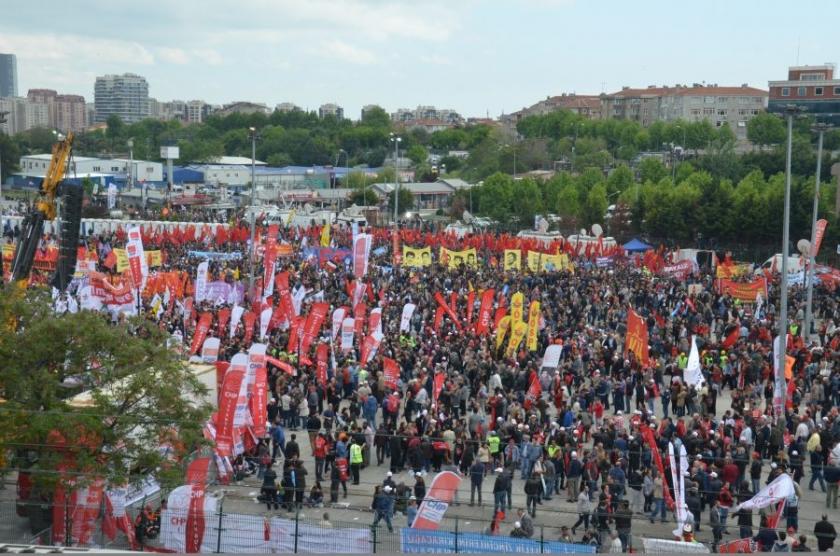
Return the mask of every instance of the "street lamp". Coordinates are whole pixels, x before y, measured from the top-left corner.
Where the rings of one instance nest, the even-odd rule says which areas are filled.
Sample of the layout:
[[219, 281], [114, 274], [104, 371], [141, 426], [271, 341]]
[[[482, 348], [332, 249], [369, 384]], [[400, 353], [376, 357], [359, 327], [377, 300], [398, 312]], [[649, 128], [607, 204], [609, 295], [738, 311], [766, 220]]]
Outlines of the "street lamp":
[[390, 140], [394, 145], [394, 161], [395, 175], [394, 198], [394, 220], [395, 226], [399, 227], [398, 218], [399, 192], [399, 148], [402, 138], [392, 133], [390, 135]]
[[807, 290], [807, 296], [804, 326], [804, 337], [807, 341], [811, 334], [813, 287], [810, 274], [814, 272], [815, 258], [816, 229], [819, 205], [819, 199], [821, 180], [821, 163], [823, 148], [824, 133], [832, 128], [830, 125], [825, 123], [816, 123], [811, 129], [818, 133], [818, 147], [812, 217], [812, 229], [808, 259], [808, 265], [806, 265], [804, 277]]
[[[784, 197], [782, 252], [780, 296], [780, 314], [778, 326], [778, 339], [779, 345], [778, 353], [773, 354], [776, 358], [774, 402], [777, 397], [781, 400], [777, 402], [784, 412], [786, 394], [785, 379], [786, 347], [787, 339], [788, 301], [788, 278], [787, 274], [788, 266], [791, 176], [792, 140], [794, 118], [804, 110], [800, 107], [795, 105], [787, 105], [783, 111], [787, 120], [787, 136]], [[780, 426], [783, 421], [779, 419]]]
[[255, 194], [256, 190], [255, 175], [255, 154], [256, 142], [258, 135], [255, 127], [249, 127], [249, 134], [252, 144], [251, 169], [251, 193], [250, 208], [251, 212], [250, 233], [250, 261], [249, 284], [249, 294], [252, 300], [254, 296], [255, 268], [255, 258], [256, 254], [255, 245], [256, 204], [256, 198]]
[[[337, 186], [337, 176], [336, 171], [340, 162], [341, 154], [345, 154], [345, 164], [346, 172], [345, 179], [349, 179], [349, 154], [343, 149], [339, 149], [336, 157], [336, 161], [333, 174], [335, 176], [333, 182], [333, 188], [335, 189]], [[344, 185], [346, 186], [347, 181]]]

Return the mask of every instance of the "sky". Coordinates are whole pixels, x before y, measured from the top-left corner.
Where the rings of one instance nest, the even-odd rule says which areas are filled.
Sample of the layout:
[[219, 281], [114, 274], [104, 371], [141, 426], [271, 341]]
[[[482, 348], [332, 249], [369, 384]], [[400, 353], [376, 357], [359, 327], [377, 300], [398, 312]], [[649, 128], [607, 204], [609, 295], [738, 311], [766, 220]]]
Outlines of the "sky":
[[497, 117], [560, 93], [597, 94], [631, 86], [715, 83], [722, 85], [746, 84], [766, 89], [768, 80], [785, 79], [788, 65], [833, 62], [840, 60], [840, 36], [836, 32], [840, 2], [829, 0], [739, 0], [688, 2], [649, 0], [315, 0], [71, 0], [5, 0], [0, 26], [0, 52], [17, 54], [19, 93], [24, 96], [29, 88], [51, 88], [63, 93], [82, 94], [91, 103], [96, 75], [131, 72], [147, 77], [151, 96], [161, 101], [201, 99], [216, 105], [244, 99], [273, 106], [287, 100], [311, 111], [327, 101], [344, 106], [346, 117], [358, 119], [363, 105], [378, 104], [388, 111], [425, 105], [454, 109], [466, 117]]

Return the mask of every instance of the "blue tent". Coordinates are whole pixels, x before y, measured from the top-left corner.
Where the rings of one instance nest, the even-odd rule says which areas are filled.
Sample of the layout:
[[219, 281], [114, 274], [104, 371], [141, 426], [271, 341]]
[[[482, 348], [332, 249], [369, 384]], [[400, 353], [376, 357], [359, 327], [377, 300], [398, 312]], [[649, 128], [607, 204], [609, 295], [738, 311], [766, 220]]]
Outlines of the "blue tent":
[[652, 249], [653, 247], [635, 238], [622, 246], [625, 251], [632, 252], [643, 252]]

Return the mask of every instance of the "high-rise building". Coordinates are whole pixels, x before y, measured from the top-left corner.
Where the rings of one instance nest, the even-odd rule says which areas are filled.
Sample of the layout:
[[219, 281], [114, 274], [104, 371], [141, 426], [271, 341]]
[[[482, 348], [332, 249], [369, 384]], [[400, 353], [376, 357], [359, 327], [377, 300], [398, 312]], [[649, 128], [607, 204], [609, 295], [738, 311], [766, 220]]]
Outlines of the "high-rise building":
[[16, 55], [0, 53], [0, 97], [15, 97], [18, 95], [17, 72], [17, 66]]
[[831, 124], [836, 126], [840, 124], [840, 80], [834, 76], [835, 64], [828, 63], [823, 65], [809, 66], [794, 66], [788, 68], [788, 79], [783, 81], [769, 81], [770, 90], [768, 108], [768, 112], [783, 113], [787, 105], [796, 105], [805, 109], [807, 114], [814, 116], [817, 121]]
[[327, 116], [332, 116], [340, 120], [344, 119], [344, 112], [343, 108], [335, 103], [327, 103], [319, 106], [319, 117], [323, 118]]
[[[30, 89], [27, 94], [27, 102], [33, 104], [46, 105], [48, 112], [48, 122], [44, 125], [63, 132], [72, 131], [76, 132], [85, 129], [87, 122], [87, 117], [84, 97], [77, 95], [62, 95], [51, 89]], [[31, 107], [29, 111], [40, 114], [41, 108]]]
[[135, 123], [149, 116], [149, 105], [148, 84], [145, 78], [135, 74], [128, 73], [121, 75], [107, 75], [97, 78], [95, 84], [95, 123], [105, 123], [110, 115], [117, 115], [124, 123]]
[[275, 105], [275, 110], [282, 113], [298, 111], [302, 109], [295, 104], [291, 102], [283, 102]]

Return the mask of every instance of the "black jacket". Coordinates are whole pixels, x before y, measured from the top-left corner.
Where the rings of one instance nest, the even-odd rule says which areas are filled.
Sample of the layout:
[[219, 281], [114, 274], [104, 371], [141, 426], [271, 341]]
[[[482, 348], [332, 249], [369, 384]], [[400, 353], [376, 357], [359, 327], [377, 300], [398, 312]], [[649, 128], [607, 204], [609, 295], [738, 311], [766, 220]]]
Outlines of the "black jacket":
[[822, 520], [817, 522], [814, 529], [814, 533], [817, 538], [819, 551], [825, 551], [834, 546], [834, 540], [836, 539], [837, 535], [834, 525], [826, 520]]

